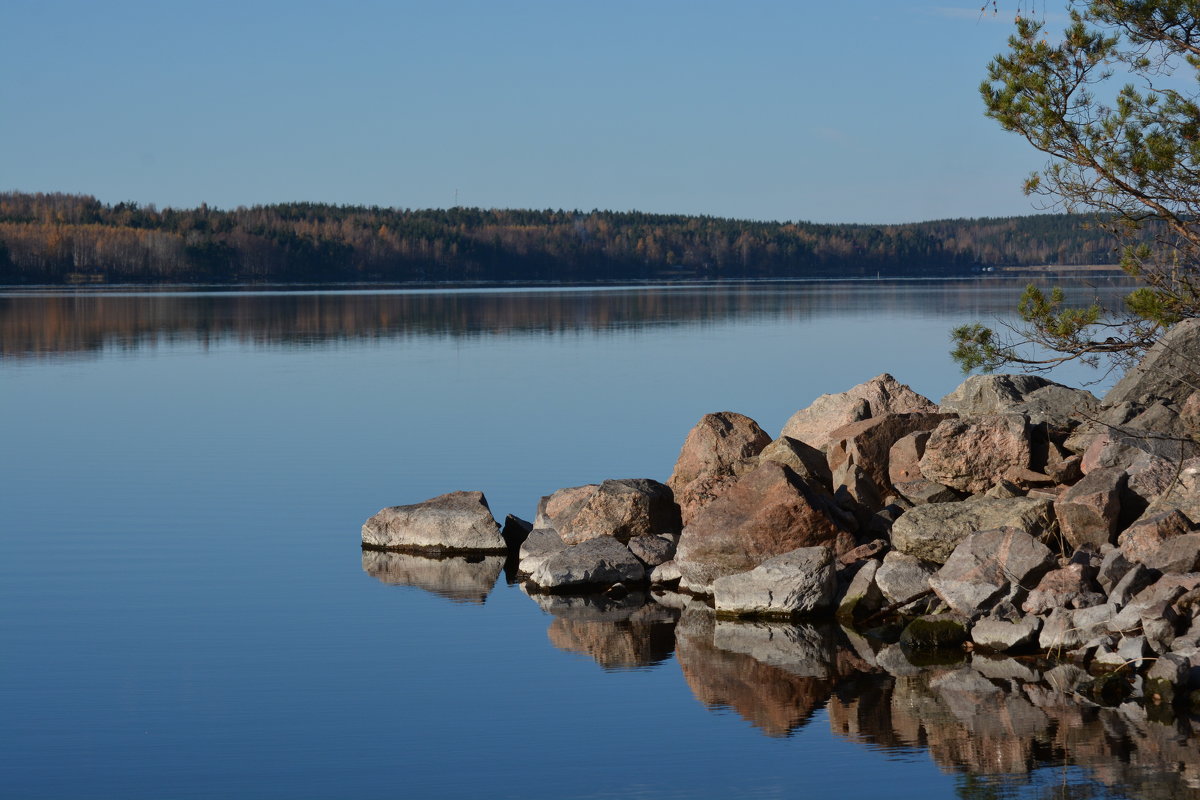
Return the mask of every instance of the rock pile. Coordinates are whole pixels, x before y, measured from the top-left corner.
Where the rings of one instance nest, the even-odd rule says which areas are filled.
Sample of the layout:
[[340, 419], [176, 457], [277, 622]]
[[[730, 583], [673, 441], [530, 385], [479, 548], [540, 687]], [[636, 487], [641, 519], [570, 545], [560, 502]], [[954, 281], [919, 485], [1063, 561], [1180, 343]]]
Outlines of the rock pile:
[[751, 419], [728, 411], [704, 416], [688, 434], [668, 482], [630, 478], [564, 489], [541, 499], [532, 525], [510, 517], [502, 533], [479, 492], [460, 492], [379, 512], [363, 526], [363, 548], [424, 552], [507, 551], [532, 595], [671, 591], [713, 605], [718, 618], [834, 618], [884, 648], [900, 647], [909, 653], [952, 647], [999, 653], [1042, 653], [1097, 670], [1141, 670], [1164, 691], [1200, 686], [1200, 395], [1200, 319], [1178, 324], [1102, 399], [1036, 376], [998, 375], [972, 377], [936, 405], [886, 374], [815, 402], [795, 414], [774, 441]]

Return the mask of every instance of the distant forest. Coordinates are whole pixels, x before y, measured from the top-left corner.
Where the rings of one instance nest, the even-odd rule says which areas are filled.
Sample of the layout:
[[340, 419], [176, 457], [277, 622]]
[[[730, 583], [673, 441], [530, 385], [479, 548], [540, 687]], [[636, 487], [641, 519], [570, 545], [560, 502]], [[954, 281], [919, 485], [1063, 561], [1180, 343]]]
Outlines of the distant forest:
[[105, 204], [88, 195], [0, 192], [0, 284], [88, 282], [319, 282], [326, 281], [433, 282], [654, 280], [955, 275], [983, 267], [1106, 264], [1118, 262], [1113, 239], [1081, 216], [1064, 214], [951, 220], [895, 225], [819, 224], [803, 222], [768, 222], [633, 212], [455, 208], [419, 210], [295, 203], [220, 210], [202, 206], [192, 209], [157, 208], [130, 202]]

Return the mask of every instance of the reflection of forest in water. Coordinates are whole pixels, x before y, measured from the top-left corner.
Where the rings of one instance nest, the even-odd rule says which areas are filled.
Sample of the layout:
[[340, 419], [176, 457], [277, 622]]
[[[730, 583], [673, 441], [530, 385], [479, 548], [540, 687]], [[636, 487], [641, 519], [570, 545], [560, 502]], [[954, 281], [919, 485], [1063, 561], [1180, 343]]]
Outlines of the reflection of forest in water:
[[[532, 599], [552, 617], [547, 634], [554, 647], [592, 658], [606, 670], [647, 668], [667, 662], [673, 654], [694, 697], [713, 710], [732, 710], [769, 737], [785, 737], [809, 724], [825, 708], [832, 733], [875, 750], [900, 753], [927, 752], [943, 770], [960, 776], [959, 794], [964, 797], [1048, 796], [1077, 798], [1118, 795], [1142, 798], [1200, 798], [1200, 717], [1182, 716], [1179, 708], [1136, 699], [1106, 708], [1074, 692], [1058, 689], [1036, 661], [963, 653], [961, 662], [915, 667], [898, 645], [878, 646], [829, 626], [718, 620], [707, 605], [672, 595], [650, 597], [636, 590], [621, 598], [532, 595]], [[386, 583], [414, 585], [445, 597], [483, 602], [502, 565], [364, 551], [364, 570]], [[1070, 765], [1087, 770], [1084, 784], [1077, 773], [1061, 778], [1056, 772]]]
[[[933, 282], [880, 282], [752, 283], [716, 286], [612, 288], [595, 290], [262, 293], [232, 292], [122, 294], [88, 291], [72, 293], [12, 293], [0, 295], [0, 358], [93, 353], [108, 347], [138, 348], [162, 342], [216, 343], [229, 340], [260, 345], [317, 346], [336, 342], [426, 336], [476, 336], [518, 333], [541, 334], [634, 330], [649, 326], [711, 324], [733, 319], [818, 318], [831, 315], [876, 314], [939, 316], [1010, 314], [1023, 283], [1014, 280], [983, 279]], [[1122, 281], [1097, 278], [1096, 291], [1111, 295]], [[1095, 292], [1080, 289], [1081, 298]]]

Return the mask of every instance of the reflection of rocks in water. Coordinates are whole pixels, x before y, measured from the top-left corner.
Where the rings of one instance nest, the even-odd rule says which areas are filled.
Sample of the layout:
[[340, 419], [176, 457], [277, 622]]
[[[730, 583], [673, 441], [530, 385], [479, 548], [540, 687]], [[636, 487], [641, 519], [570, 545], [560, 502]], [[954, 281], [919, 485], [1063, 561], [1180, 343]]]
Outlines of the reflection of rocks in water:
[[383, 583], [416, 587], [456, 602], [483, 604], [504, 567], [505, 555], [486, 555], [459, 557], [431, 557], [391, 551], [362, 550], [362, 565], [365, 572]]
[[651, 602], [627, 614], [625, 619], [587, 619], [569, 616], [558, 616], [548, 628], [548, 639], [559, 649], [589, 656], [606, 669], [629, 669], [654, 665], [669, 658], [674, 649], [675, 639], [674, 630], [678, 612]]
[[1087, 769], [1092, 780], [1136, 798], [1200, 798], [1200, 743], [1192, 726], [1185, 720], [1154, 721], [1143, 705], [1128, 702], [1114, 709], [1090, 705], [1077, 696], [1056, 692], [1036, 682], [1037, 676], [1024, 662], [979, 659], [973, 667], [930, 669], [914, 676], [858, 675], [842, 682], [828, 704], [830, 727], [836, 735], [890, 750], [925, 749], [944, 770], [975, 775], [1018, 775], [1067, 764]]
[[685, 609], [676, 630], [677, 658], [686, 680], [698, 699], [710, 707], [729, 707], [771, 736], [785, 736], [802, 727], [829, 696], [834, 682], [830, 678], [832, 645], [810, 626], [773, 624], [765, 625], [730, 622], [717, 623], [711, 610], [697, 604]]
[[648, 597], [644, 591], [632, 591], [622, 596], [612, 596], [603, 594], [581, 595], [564, 595], [535, 592], [529, 592], [526, 585], [522, 584], [522, 589], [544, 611], [555, 616], [581, 621], [614, 622], [625, 620], [648, 602]]

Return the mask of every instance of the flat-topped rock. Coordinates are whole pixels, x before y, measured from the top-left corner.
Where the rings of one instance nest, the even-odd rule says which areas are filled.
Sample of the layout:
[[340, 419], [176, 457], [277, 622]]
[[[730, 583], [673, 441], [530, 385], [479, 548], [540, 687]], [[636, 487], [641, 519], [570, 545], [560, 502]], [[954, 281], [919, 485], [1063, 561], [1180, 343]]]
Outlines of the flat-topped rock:
[[362, 527], [362, 542], [364, 546], [400, 550], [428, 550], [448, 553], [461, 552], [506, 552], [507, 546], [500, 532], [500, 526], [493, 517], [483, 493], [478, 491], [458, 491], [435, 497], [421, 503], [385, 508], [367, 520]]
[[530, 581], [545, 590], [556, 591], [580, 590], [606, 586], [618, 583], [642, 583], [646, 577], [645, 567], [624, 544], [612, 537], [601, 536], [565, 548], [549, 555], [530, 576]]

